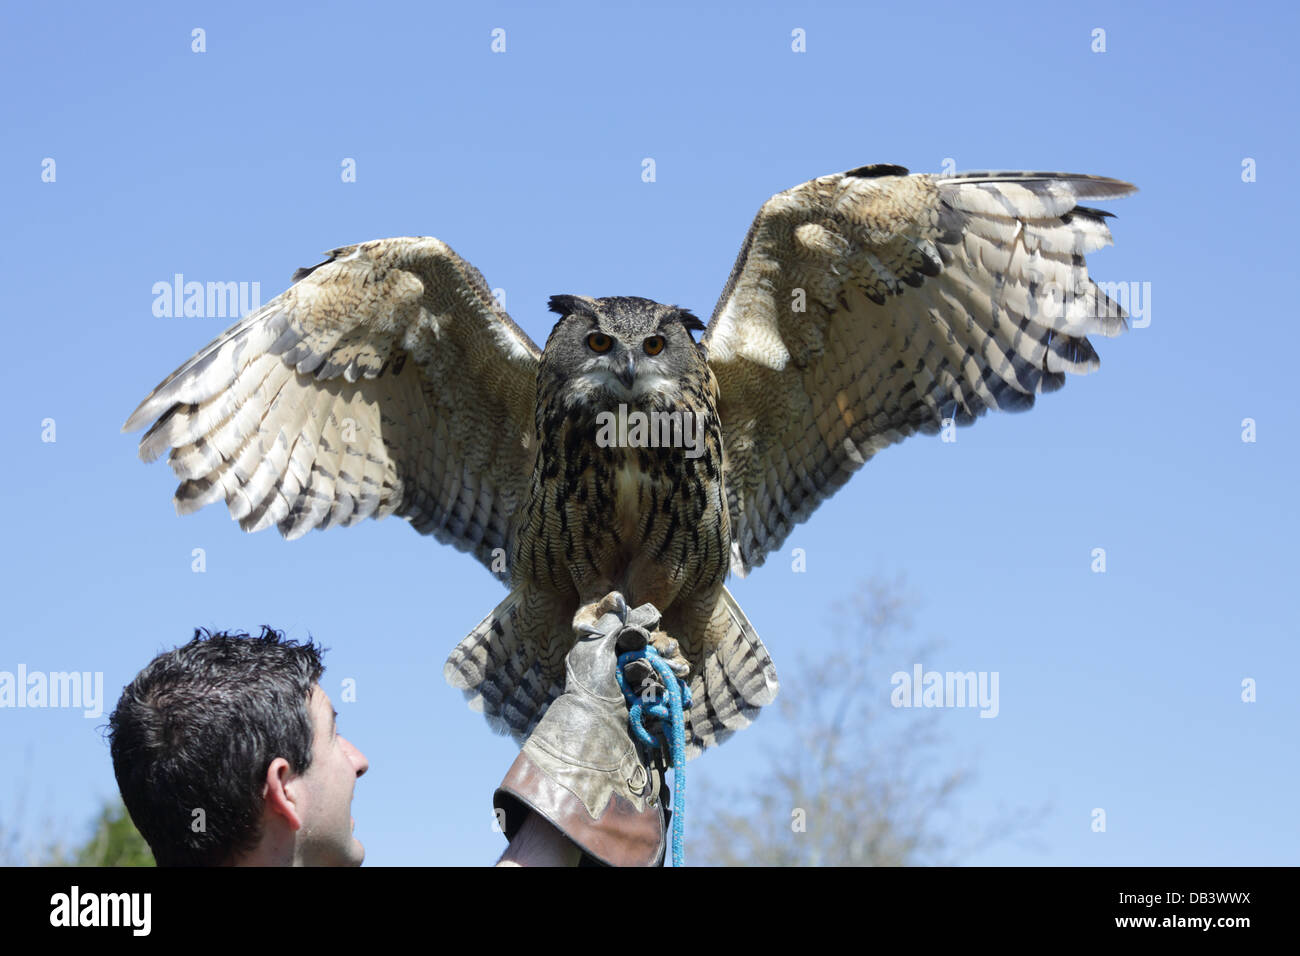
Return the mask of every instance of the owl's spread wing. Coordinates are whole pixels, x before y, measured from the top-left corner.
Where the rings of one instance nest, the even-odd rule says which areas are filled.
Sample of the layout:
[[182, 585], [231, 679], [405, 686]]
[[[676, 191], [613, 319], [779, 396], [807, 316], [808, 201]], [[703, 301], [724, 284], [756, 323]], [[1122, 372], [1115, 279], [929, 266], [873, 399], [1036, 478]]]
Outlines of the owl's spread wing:
[[900, 166], [871, 166], [814, 180], [772, 197], [758, 212], [703, 339], [718, 382], [732, 538], [732, 568], [740, 575], [761, 564], [791, 531], [877, 451], [918, 431], [934, 434], [947, 418], [966, 425], [988, 409], [1021, 410], [1032, 406], [1036, 393], [1059, 389], [1067, 372], [1086, 373], [1099, 365], [1085, 334], [1117, 335], [1125, 326], [1125, 312], [1089, 279], [1083, 255], [1111, 243], [1103, 212], [1076, 204], [1078, 200], [1121, 197], [1136, 188], [1118, 180], [1058, 173], [980, 172], [951, 175], [910, 175]]
[[434, 238], [392, 238], [339, 248], [323, 264], [296, 272], [294, 286], [226, 331], [168, 377], [133, 413], [122, 430], [131, 431], [157, 419], [139, 443], [141, 459], [151, 462], [171, 447], [170, 462], [181, 483], [175, 495], [176, 510], [184, 515], [222, 498], [247, 532], [275, 525], [285, 537], [396, 513], [440, 541], [471, 552], [490, 567], [493, 549], [505, 547], [508, 518], [527, 489], [539, 350], [498, 305], [479, 272]]

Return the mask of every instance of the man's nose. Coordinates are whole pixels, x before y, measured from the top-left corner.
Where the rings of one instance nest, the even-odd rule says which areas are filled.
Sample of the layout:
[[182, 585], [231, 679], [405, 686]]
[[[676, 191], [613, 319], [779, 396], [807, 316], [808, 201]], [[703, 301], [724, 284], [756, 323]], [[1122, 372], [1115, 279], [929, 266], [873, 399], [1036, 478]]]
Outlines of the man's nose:
[[358, 748], [345, 738], [343, 738], [343, 742], [346, 746], [349, 757], [355, 768], [356, 776], [359, 777], [366, 773], [369, 768], [369, 764], [367, 758]]

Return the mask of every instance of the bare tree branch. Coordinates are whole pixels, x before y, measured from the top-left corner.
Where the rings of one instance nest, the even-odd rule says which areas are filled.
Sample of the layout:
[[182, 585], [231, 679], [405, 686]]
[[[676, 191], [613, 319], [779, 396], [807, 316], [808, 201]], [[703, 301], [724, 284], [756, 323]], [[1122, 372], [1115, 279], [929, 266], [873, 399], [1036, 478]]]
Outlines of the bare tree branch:
[[[814, 658], [803, 655], [783, 680], [778, 712], [794, 735], [786, 745], [769, 751], [767, 763], [746, 788], [725, 791], [706, 777], [698, 784], [689, 834], [692, 861], [708, 865], [835, 866], [892, 866], [954, 863], [987, 846], [1017, 836], [1036, 827], [1046, 809], [1005, 813], [977, 827], [943, 821], [954, 816], [958, 796], [975, 779], [972, 767], [952, 764], [939, 729], [940, 714], [932, 710], [900, 711], [889, 705], [890, 676], [903, 648], [914, 661], [934, 652], [937, 645], [901, 643], [910, 628], [909, 601], [901, 582], [869, 581], [835, 609], [835, 619], [848, 624], [833, 631], [833, 647]], [[963, 842], [956, 834], [974, 834]]]

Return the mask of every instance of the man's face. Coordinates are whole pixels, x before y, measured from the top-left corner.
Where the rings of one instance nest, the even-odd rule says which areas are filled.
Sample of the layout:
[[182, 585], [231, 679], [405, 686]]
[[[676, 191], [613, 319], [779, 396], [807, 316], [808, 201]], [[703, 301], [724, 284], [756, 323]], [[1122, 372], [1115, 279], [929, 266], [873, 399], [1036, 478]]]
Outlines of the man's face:
[[314, 731], [312, 761], [307, 772], [296, 779], [298, 794], [303, 803], [303, 825], [298, 837], [300, 864], [307, 866], [358, 866], [364, 858], [364, 847], [351, 833], [356, 823], [351, 816], [351, 805], [356, 779], [368, 770], [368, 762], [363, 754], [336, 731], [334, 710], [328, 696], [317, 684], [313, 689], [308, 708]]

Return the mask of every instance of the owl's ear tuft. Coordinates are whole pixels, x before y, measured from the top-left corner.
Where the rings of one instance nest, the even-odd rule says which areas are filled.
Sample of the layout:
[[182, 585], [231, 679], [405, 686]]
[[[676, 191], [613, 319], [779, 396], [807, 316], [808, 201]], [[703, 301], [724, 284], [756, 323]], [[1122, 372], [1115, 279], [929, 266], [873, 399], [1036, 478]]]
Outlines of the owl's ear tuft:
[[679, 309], [677, 313], [679, 319], [681, 323], [687, 330], [694, 331], [704, 331], [706, 326], [695, 314], [688, 310], [684, 309]]
[[909, 175], [909, 170], [905, 167], [893, 164], [872, 164], [855, 168], [844, 173], [844, 176], [860, 178], [876, 178], [892, 176], [904, 176]]
[[562, 317], [576, 313], [596, 317], [594, 302], [585, 297], [565, 294], [567, 295], [552, 295], [548, 301], [548, 309]]

